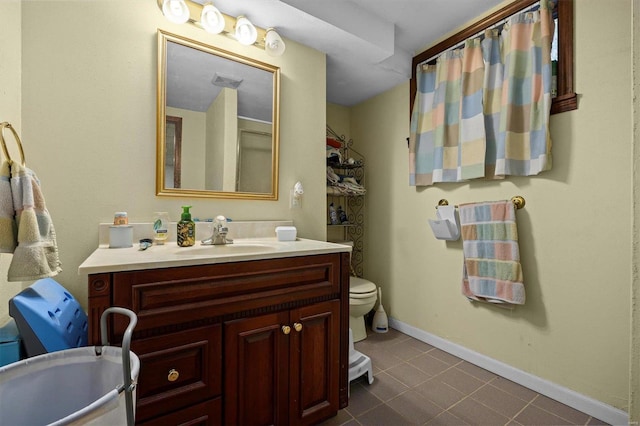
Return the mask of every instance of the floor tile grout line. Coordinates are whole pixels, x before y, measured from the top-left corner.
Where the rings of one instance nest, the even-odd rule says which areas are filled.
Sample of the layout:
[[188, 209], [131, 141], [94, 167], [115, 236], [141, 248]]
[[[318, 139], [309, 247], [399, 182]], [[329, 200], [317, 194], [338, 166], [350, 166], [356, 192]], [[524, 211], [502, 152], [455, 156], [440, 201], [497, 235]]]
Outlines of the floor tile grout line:
[[518, 416], [524, 412], [527, 408], [533, 405], [531, 400], [530, 402], [527, 402], [517, 413], [516, 412], [512, 418], [513, 421], [520, 423], [516, 420]]
[[[413, 425], [414, 423], [412, 422], [399, 412], [392, 407], [387, 404], [389, 403], [385, 403], [386, 406], [390, 409], [396, 413], [405, 420], [408, 422], [406, 423]], [[408, 390], [404, 392], [393, 398], [391, 399], [394, 399], [403, 394], [404, 393], [408, 392]]]
[[[535, 400], [535, 398], [534, 398], [526, 404], [525, 405], [513, 418], [512, 420], [517, 422], [516, 418], [530, 406], [533, 405], [533, 400]], [[518, 423], [520, 423], [519, 421]]]
[[475, 391], [469, 395], [473, 399], [483, 405], [495, 411], [498, 411], [492, 407], [490, 407], [481, 401], [477, 399], [473, 398], [473, 395], [477, 393], [481, 389], [487, 387], [493, 388], [496, 391], [504, 392], [504, 393], [517, 399], [525, 403], [523, 407], [515, 414], [512, 416], [508, 416], [501, 412], [498, 412], [508, 418], [511, 421], [515, 421], [515, 419], [527, 406], [531, 405], [534, 399], [536, 399], [537, 395], [531, 401], [527, 401], [512, 394], [491, 384], [491, 381], [486, 383]]
[[534, 397], [532, 399], [528, 400], [516, 394], [498, 386], [494, 384], [493, 383], [497, 381], [501, 378], [507, 380], [508, 380], [501, 376], [496, 376], [489, 382], [488, 383], [495, 388], [529, 404], [530, 403], [540, 395], [540, 394], [530, 389], [516, 383], [516, 385], [521, 387], [533, 393], [534, 393]]
[[[535, 400], [536, 400], [542, 395], [538, 393], [534, 399], [531, 402], [532, 405], [539, 409], [555, 416], [567, 422], [569, 422], [569, 424], [574, 424], [576, 423], [564, 417], [559, 413], [545, 409], [545, 408], [535, 404]], [[581, 412], [581, 413], [585, 414], [588, 418], [585, 424], [588, 424], [589, 421], [592, 416], [589, 415], [585, 413]]]
[[[474, 391], [469, 393], [465, 393], [465, 397], [463, 398], [455, 404], [454, 404], [446, 410], [449, 411], [453, 407], [459, 404], [465, 400], [470, 399], [474, 401], [495, 413], [507, 419], [506, 425], [513, 420], [512, 418], [499, 411], [472, 397], [477, 391], [487, 385], [485, 384]], [[449, 413], [452, 414], [454, 413]]]

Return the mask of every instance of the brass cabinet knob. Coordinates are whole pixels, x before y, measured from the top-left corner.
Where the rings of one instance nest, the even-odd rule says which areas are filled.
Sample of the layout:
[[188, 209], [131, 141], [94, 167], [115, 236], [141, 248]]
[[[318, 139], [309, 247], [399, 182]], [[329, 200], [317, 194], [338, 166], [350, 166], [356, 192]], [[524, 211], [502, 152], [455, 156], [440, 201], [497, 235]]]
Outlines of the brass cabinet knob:
[[301, 323], [296, 323], [298, 322], [294, 323], [294, 327], [295, 331], [300, 332], [302, 330], [303, 326]]
[[291, 331], [291, 327], [286, 325], [283, 325], [281, 328], [283, 334], [288, 335]]
[[168, 374], [167, 378], [169, 382], [173, 382], [177, 380], [179, 376], [179, 372], [177, 370], [173, 369], [171, 369]]

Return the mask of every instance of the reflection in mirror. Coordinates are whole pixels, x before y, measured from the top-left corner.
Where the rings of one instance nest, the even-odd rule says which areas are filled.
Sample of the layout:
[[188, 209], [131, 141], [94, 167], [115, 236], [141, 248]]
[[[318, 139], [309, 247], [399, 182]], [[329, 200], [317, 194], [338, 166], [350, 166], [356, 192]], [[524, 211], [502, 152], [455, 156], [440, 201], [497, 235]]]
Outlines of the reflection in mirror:
[[164, 171], [166, 182], [168, 188], [181, 188], [181, 150], [182, 128], [182, 117], [166, 116], [165, 149], [165, 159], [164, 163], [165, 167]]
[[269, 189], [269, 179], [270, 173], [269, 162], [271, 154], [271, 133], [256, 131], [246, 129], [242, 129], [239, 133], [237, 176], [237, 183], [236, 190], [242, 192], [267, 192]]
[[158, 129], [156, 177], [158, 195], [200, 197], [258, 199], [277, 200], [278, 193], [279, 113], [279, 68], [171, 34], [159, 30], [158, 83]]

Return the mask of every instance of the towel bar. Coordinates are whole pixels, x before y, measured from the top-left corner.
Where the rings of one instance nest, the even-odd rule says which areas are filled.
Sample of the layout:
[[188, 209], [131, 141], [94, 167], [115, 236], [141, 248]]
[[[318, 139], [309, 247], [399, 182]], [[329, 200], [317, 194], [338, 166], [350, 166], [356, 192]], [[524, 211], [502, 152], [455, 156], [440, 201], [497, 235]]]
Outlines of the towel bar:
[[[515, 205], [516, 209], [523, 209], [526, 203], [524, 197], [518, 195], [511, 197], [511, 202]], [[449, 204], [448, 200], [444, 199], [442, 199], [438, 201], [438, 206], [436, 206], [436, 208], [439, 206], [444, 206], [449, 205]], [[459, 205], [455, 205], [456, 209]]]

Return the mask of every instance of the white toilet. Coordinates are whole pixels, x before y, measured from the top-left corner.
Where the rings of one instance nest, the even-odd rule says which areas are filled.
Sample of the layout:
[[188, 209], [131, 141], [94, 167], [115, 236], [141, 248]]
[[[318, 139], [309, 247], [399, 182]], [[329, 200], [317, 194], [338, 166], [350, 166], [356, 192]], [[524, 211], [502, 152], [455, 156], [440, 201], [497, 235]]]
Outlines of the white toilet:
[[368, 312], [372, 310], [375, 305], [377, 298], [377, 287], [374, 283], [362, 278], [350, 276], [350, 291], [349, 295], [350, 301], [350, 314], [349, 327], [351, 328], [354, 342], [361, 341], [367, 337], [364, 317]]

